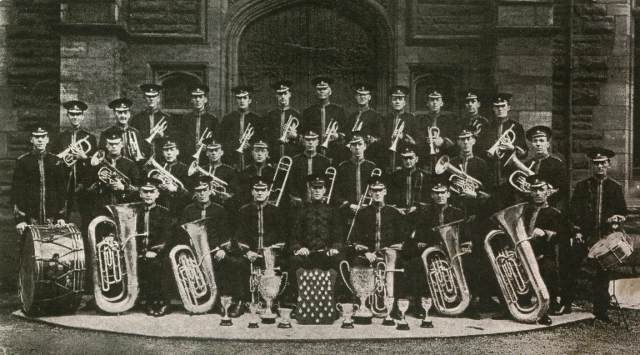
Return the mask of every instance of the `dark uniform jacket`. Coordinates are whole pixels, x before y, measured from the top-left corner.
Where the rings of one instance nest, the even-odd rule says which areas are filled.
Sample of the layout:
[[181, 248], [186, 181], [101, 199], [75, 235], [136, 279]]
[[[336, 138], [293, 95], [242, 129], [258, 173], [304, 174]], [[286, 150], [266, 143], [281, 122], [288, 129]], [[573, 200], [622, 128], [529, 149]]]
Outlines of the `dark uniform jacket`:
[[410, 223], [415, 228], [415, 235], [411, 240], [409, 247], [420, 242], [425, 243], [429, 246], [441, 244], [441, 237], [439, 232], [433, 230], [434, 227], [454, 222], [465, 218], [464, 212], [460, 209], [449, 205], [444, 206], [431, 204], [429, 205], [421, 206], [414, 212], [408, 216]]
[[605, 236], [608, 229], [606, 220], [615, 214], [624, 216], [628, 213], [622, 185], [618, 182], [608, 177], [601, 179], [594, 176], [576, 183], [568, 212], [569, 218], [574, 227], [574, 231], [582, 233], [586, 239], [588, 244], [591, 245], [598, 241], [601, 237]]
[[523, 213], [524, 223], [528, 236], [531, 236], [535, 228], [540, 228], [545, 232], [545, 236], [532, 239], [531, 243], [535, 253], [537, 256], [556, 257], [555, 246], [560, 244], [570, 237], [568, 225], [560, 210], [550, 206], [540, 207], [530, 203], [525, 207]]
[[486, 152], [495, 144], [502, 133], [514, 125], [512, 129], [514, 130], [516, 138], [514, 142], [514, 146], [520, 147], [524, 153], [517, 153], [518, 158], [522, 160], [526, 157], [528, 151], [528, 147], [526, 142], [524, 130], [521, 124], [511, 119], [507, 119], [501, 124], [495, 120], [490, 121], [487, 125], [484, 126], [481, 133], [478, 137], [477, 142], [473, 149], [476, 155], [486, 160], [490, 167], [494, 181], [491, 185], [496, 186], [505, 183], [509, 176], [511, 169], [504, 169], [503, 165], [506, 160], [512, 153], [507, 153], [502, 161], [494, 157], [489, 157]]
[[235, 241], [248, 245], [251, 250], [255, 251], [259, 249], [259, 237], [262, 236], [262, 247], [268, 247], [274, 244], [288, 241], [288, 237], [285, 226], [286, 220], [283, 216], [279, 208], [271, 204], [266, 204], [260, 208], [254, 201], [241, 207], [238, 214], [238, 221], [240, 221], [236, 227], [235, 232]]
[[11, 198], [12, 203], [15, 207], [16, 223], [25, 222], [29, 224], [38, 223], [45, 223], [47, 218], [55, 220], [64, 218], [65, 198], [65, 175], [62, 166], [58, 164], [59, 160], [56, 156], [47, 152], [43, 153], [32, 151], [21, 156], [17, 159], [14, 171]]
[[345, 134], [350, 135], [354, 130], [356, 121], [362, 122], [359, 132], [364, 136], [372, 136], [379, 139], [383, 134], [382, 118], [380, 113], [370, 107], [365, 110], [352, 112], [346, 119], [344, 130]]
[[[145, 137], [139, 130], [131, 126], [124, 129], [119, 125], [114, 125], [101, 133], [100, 137], [99, 142], [100, 149], [105, 149], [106, 145], [106, 139], [103, 133], [114, 128], [113, 127], [123, 130], [122, 137], [122, 144], [123, 146], [122, 155], [130, 160], [135, 161], [135, 157], [132, 157], [130, 153], [128, 148], [129, 140], [129, 135], [135, 135], [140, 152], [145, 160], [151, 157], [153, 152], [154, 147], [146, 142]], [[127, 132], [131, 132], [131, 134], [127, 134]]]
[[[492, 173], [486, 161], [476, 156], [465, 158], [459, 155], [450, 160], [450, 164], [454, 166], [482, 183], [482, 187], [478, 190], [492, 195], [491, 185], [492, 179]], [[489, 216], [489, 211], [485, 210], [487, 206], [487, 199], [482, 197], [477, 198], [463, 197], [453, 192], [452, 197], [452, 203], [463, 210], [467, 216], [475, 215], [481, 219]]]
[[202, 168], [206, 171], [211, 174], [215, 177], [221, 179], [227, 183], [227, 193], [232, 195], [238, 191], [239, 187], [238, 175], [235, 169], [231, 166], [224, 163], [216, 167], [209, 165], [204, 165]]
[[94, 171], [92, 174], [94, 179], [92, 184], [89, 189], [96, 194], [95, 207], [98, 209], [110, 204], [117, 204], [135, 201], [138, 197], [137, 186], [139, 186], [140, 180], [140, 174], [137, 165], [132, 161], [124, 157], [120, 157], [115, 160], [115, 168], [129, 178], [129, 184], [125, 184], [125, 191], [112, 191], [110, 186], [98, 180], [97, 171], [105, 164], [113, 165], [111, 158], [105, 158], [103, 164], [94, 167]]
[[[239, 147], [239, 139], [250, 123], [254, 127], [254, 135], [251, 140], [254, 140], [262, 137], [262, 133], [261, 130], [263, 126], [260, 116], [250, 111], [244, 112], [244, 116], [239, 110], [235, 110], [224, 116], [215, 134], [217, 140], [221, 142], [225, 154], [222, 160], [231, 165], [237, 164], [239, 156], [236, 151]], [[241, 117], [244, 117], [244, 124], [241, 128]]]
[[177, 217], [185, 206], [190, 202], [191, 195], [190, 191], [193, 187], [193, 179], [188, 176], [188, 168], [184, 163], [177, 161], [171, 164], [163, 163], [162, 167], [179, 180], [184, 185], [184, 189], [177, 188], [179, 189], [173, 193], [166, 190], [160, 190], [160, 196], [158, 199], [157, 203], [169, 209], [173, 216]]
[[406, 209], [428, 201], [431, 188], [430, 176], [420, 169], [416, 167], [409, 169], [402, 168], [395, 171], [391, 176], [389, 190], [390, 198], [389, 202], [399, 208]]
[[451, 112], [445, 111], [441, 111], [438, 113], [429, 113], [417, 116], [415, 120], [416, 129], [414, 138], [416, 142], [418, 153], [424, 163], [426, 164], [430, 155], [430, 147], [427, 143], [428, 128], [436, 126], [440, 129], [440, 136], [444, 141], [443, 145], [439, 148], [439, 154], [451, 154], [454, 149], [456, 140], [461, 128], [458, 118]]
[[[354, 230], [352, 243], [367, 246], [369, 252], [373, 252], [383, 248], [388, 247], [394, 244], [403, 243], [407, 238], [407, 229], [404, 220], [404, 216], [397, 208], [387, 205], [382, 206], [370, 205], [361, 210], [357, 215]], [[379, 244], [376, 246], [376, 238], [379, 238]]]
[[[163, 118], [167, 124], [167, 128], [164, 133], [172, 132], [171, 131], [172, 120], [170, 115], [161, 111], [159, 109], [152, 112], [149, 108], [136, 114], [131, 118], [130, 125], [138, 130], [141, 137], [137, 137], [140, 145], [140, 138], [145, 139], [149, 137], [151, 128], [159, 123]], [[157, 153], [161, 152], [161, 143], [162, 137], [157, 134], [149, 148], [150, 151]], [[146, 157], [150, 157], [149, 153]]]
[[192, 202], [185, 207], [180, 218], [180, 224], [191, 222], [201, 219], [206, 218], [206, 224], [207, 238], [210, 248], [212, 249], [231, 239], [228, 214], [224, 207], [216, 203], [212, 202], [206, 205], [196, 202]]
[[[326, 129], [332, 120], [338, 121], [338, 132], [345, 136], [349, 136], [351, 127], [347, 127], [345, 109], [341, 106], [330, 103], [324, 106], [318, 103], [316, 103], [303, 111], [302, 117], [301, 128], [297, 131], [302, 132], [312, 130], [319, 135], [320, 144], [324, 143], [325, 137]], [[334, 162], [339, 162], [348, 158], [348, 150], [345, 146], [344, 139], [339, 139], [331, 142], [328, 149], [324, 154]], [[324, 110], [324, 127], [322, 127], [322, 113]]]
[[[264, 126], [262, 129], [265, 141], [269, 144], [270, 150], [271, 161], [277, 163], [283, 152], [287, 156], [292, 157], [300, 152], [301, 149], [297, 139], [289, 140], [289, 142], [285, 144], [281, 143], [279, 140], [283, 133], [284, 126], [289, 118], [292, 116], [297, 118], [300, 123], [302, 119], [301, 115], [297, 110], [290, 108], [284, 110], [276, 109], [269, 111], [264, 118]], [[298, 134], [303, 133], [298, 126], [296, 130]]]
[[[193, 159], [192, 155], [196, 152], [197, 144], [205, 130], [208, 128], [212, 135], [217, 131], [218, 121], [216, 116], [206, 111], [196, 111], [194, 110], [181, 117], [174, 117], [171, 124], [171, 131], [172, 136], [177, 138], [180, 151], [180, 160], [186, 163], [190, 163]], [[204, 156], [204, 148], [201, 152], [201, 156]]]
[[[382, 120], [383, 132], [381, 138], [381, 142], [388, 159], [384, 162], [383, 166], [389, 166], [388, 170], [392, 172], [399, 166], [401, 166], [400, 157], [395, 153], [395, 159], [393, 159], [394, 152], [388, 150], [392, 143], [392, 138], [394, 130], [396, 126], [396, 121], [405, 123], [403, 132], [405, 136], [397, 143], [396, 152], [401, 152], [404, 145], [410, 142], [409, 138], [416, 140], [416, 127], [415, 116], [411, 113], [404, 111], [398, 113], [394, 111], [385, 115]], [[395, 164], [391, 167], [392, 159]], [[383, 162], [375, 162], [379, 165]], [[377, 158], [381, 160], [385, 158]]]
[[[567, 167], [561, 159], [553, 155], [549, 155], [541, 158], [535, 157], [525, 161], [525, 165], [531, 166], [531, 170], [540, 175], [556, 189], [559, 191], [549, 198], [549, 203], [553, 206], [561, 209], [565, 208], [568, 201], [569, 191], [569, 183]], [[530, 165], [534, 162], [533, 166]]]
[[467, 127], [468, 126], [472, 126], [480, 130], [480, 135], [481, 133], [483, 128], [487, 125], [488, 125], [489, 121], [488, 119], [481, 115], [477, 114], [472, 115], [468, 113], [467, 113], [462, 116], [462, 124], [461, 128]]
[[306, 246], [310, 251], [325, 250], [332, 248], [339, 249], [341, 245], [342, 230], [338, 213], [336, 208], [319, 201], [313, 201], [304, 204], [302, 208], [297, 211], [293, 223], [290, 246], [291, 253]]
[[[149, 209], [144, 205], [140, 205], [137, 217], [137, 232], [140, 234], [148, 233], [148, 236], [142, 235], [136, 237], [136, 241], [138, 249], [138, 255], [143, 255], [147, 251], [154, 251], [161, 255], [168, 251], [165, 247], [172, 242], [172, 225], [169, 210], [157, 204]], [[145, 215], [148, 214], [148, 227], [145, 223]]]
[[[341, 205], [353, 204], [357, 204], [363, 193], [365, 193], [368, 181], [374, 168], [376, 167], [374, 163], [368, 160], [364, 159], [357, 163], [353, 160], [347, 160], [342, 162], [338, 167], [335, 188], [335, 201]], [[357, 194], [358, 186], [360, 191], [360, 195]], [[357, 181], [358, 177], [357, 171], [359, 171], [359, 181]]]
[[[289, 179], [287, 185], [291, 195], [304, 199], [307, 193], [307, 185], [306, 180], [308, 175], [313, 174], [324, 174], [326, 169], [330, 166], [330, 162], [328, 158], [321, 154], [317, 153], [312, 157], [309, 157], [305, 152], [294, 156]], [[327, 190], [329, 188], [327, 184]]]

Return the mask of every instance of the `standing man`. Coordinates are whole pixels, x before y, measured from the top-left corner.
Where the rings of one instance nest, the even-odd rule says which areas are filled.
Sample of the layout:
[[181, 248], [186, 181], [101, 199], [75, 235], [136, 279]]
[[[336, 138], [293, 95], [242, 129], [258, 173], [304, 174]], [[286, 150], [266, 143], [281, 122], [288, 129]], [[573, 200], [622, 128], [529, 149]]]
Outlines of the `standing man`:
[[143, 93], [146, 105], [145, 110], [133, 116], [130, 124], [137, 129], [148, 142], [151, 146], [153, 153], [156, 153], [156, 146], [160, 151], [160, 141], [164, 136], [165, 132], [169, 126], [171, 119], [169, 115], [160, 110], [160, 93], [163, 88], [161, 85], [151, 83], [143, 84], [139, 87]]
[[206, 159], [201, 159], [204, 155], [204, 149], [200, 151], [201, 154], [196, 157], [192, 157], [196, 152], [198, 148], [198, 144], [206, 131], [211, 138], [216, 131], [218, 123], [217, 117], [208, 111], [208, 100], [209, 86], [202, 84], [198, 84], [190, 88], [190, 99], [193, 110], [179, 119], [175, 117], [171, 129], [181, 148], [182, 155], [181, 161], [188, 163], [195, 159], [202, 162]]
[[[248, 140], [244, 145], [240, 148], [240, 139], [247, 130], [250, 125], [254, 132], [253, 140], [260, 138], [262, 134], [261, 130], [263, 125], [258, 115], [251, 111], [250, 106], [252, 100], [251, 95], [253, 91], [253, 87], [249, 86], [237, 86], [231, 89], [236, 99], [237, 108], [233, 111], [223, 117], [222, 121], [216, 134], [216, 139], [222, 143], [223, 150], [229, 154], [226, 157], [225, 163], [233, 166], [239, 171], [245, 170], [245, 150], [250, 147]], [[236, 149], [241, 149], [243, 153], [238, 153]]]
[[462, 118], [462, 123], [464, 127], [472, 126], [477, 133], [477, 135], [481, 133], [483, 127], [489, 123], [489, 120], [480, 114], [479, 111], [481, 104], [479, 97], [474, 89], [468, 89], [464, 98], [465, 104], [465, 112]]
[[[286, 133], [284, 132], [285, 126], [290, 118], [296, 118], [299, 125], [302, 117], [299, 112], [290, 106], [290, 102], [292, 94], [292, 82], [288, 80], [281, 80], [271, 85], [271, 87], [275, 92], [277, 106], [278, 107], [268, 112], [265, 118], [264, 134], [264, 138], [272, 148], [272, 162], [277, 163], [280, 158], [285, 155], [292, 157], [300, 151], [298, 140], [298, 127], [290, 127]], [[280, 140], [284, 136], [284, 141]]]
[[[608, 171], [611, 165], [610, 161], [616, 154], [612, 151], [604, 148], [596, 147], [587, 151], [587, 155], [591, 161], [592, 176], [577, 183], [567, 212], [575, 234], [575, 243], [586, 243], [587, 250], [598, 241], [609, 233], [611, 229], [610, 224], [615, 220], [624, 219], [627, 214], [627, 208], [622, 185], [608, 176]], [[596, 274], [592, 277], [593, 297], [593, 312], [596, 318], [604, 322], [610, 322], [607, 313], [609, 302], [609, 295], [608, 288], [609, 280], [605, 271], [598, 267]], [[569, 289], [563, 300], [563, 306], [570, 307], [573, 297], [574, 282], [570, 282]], [[585, 255], [579, 255], [579, 260], [583, 259]], [[568, 276], [565, 281], [572, 280]], [[581, 262], [577, 261], [577, 266]]]
[[271, 182], [275, 173], [275, 168], [268, 162], [269, 158], [269, 146], [265, 141], [258, 139], [252, 143], [251, 160], [250, 164], [243, 170], [240, 176], [241, 182], [241, 190], [242, 192], [240, 198], [245, 203], [250, 200], [250, 196], [246, 196], [247, 193], [251, 191], [251, 186], [256, 177], [262, 178], [266, 181]]
[[[427, 113], [416, 117], [416, 142], [421, 153], [421, 159], [428, 171], [432, 171], [436, 160], [442, 154], [450, 154], [455, 145], [454, 141], [456, 136], [460, 129], [457, 117], [451, 112], [443, 111], [444, 102], [442, 94], [434, 88], [427, 91]], [[439, 134], [430, 134], [430, 131], [435, 128], [439, 129]]]
[[66, 180], [62, 166], [58, 164], [59, 160], [56, 156], [46, 151], [49, 142], [48, 127], [44, 124], [40, 123], [33, 125], [30, 129], [30, 141], [33, 149], [17, 158], [13, 176], [11, 201], [16, 221], [16, 228], [19, 234], [22, 234], [27, 225], [54, 223], [65, 225], [65, 184]]
[[100, 149], [105, 149], [105, 132], [113, 133], [119, 131], [121, 135], [123, 152], [122, 155], [128, 159], [141, 164], [146, 159], [152, 155], [152, 146], [146, 142], [139, 130], [129, 124], [131, 113], [130, 109], [132, 105], [131, 99], [123, 98], [112, 100], [107, 106], [113, 110], [116, 123], [101, 134], [99, 143]]
[[367, 182], [371, 176], [372, 172], [376, 167], [375, 163], [365, 159], [364, 154], [367, 147], [363, 137], [359, 134], [354, 134], [349, 143], [351, 158], [342, 162], [338, 167], [337, 172], [337, 177], [335, 189], [336, 194], [335, 199], [339, 206], [348, 210], [347, 215], [353, 215], [358, 208], [358, 204], [367, 187]]
[[[159, 163], [163, 169], [177, 179], [178, 183], [169, 179], [165, 180], [157, 176], [162, 181], [158, 187], [160, 191], [160, 195], [157, 202], [169, 210], [173, 218], [177, 219], [186, 205], [190, 202], [191, 196], [190, 190], [193, 184], [193, 179], [188, 176], [188, 169], [186, 165], [178, 160], [180, 154], [180, 150], [177, 144], [177, 140], [172, 137], [166, 135], [161, 146], [162, 150], [162, 159]], [[144, 167], [147, 169], [147, 174], [157, 167], [148, 164]]]
[[405, 214], [413, 213], [419, 205], [428, 202], [430, 189], [430, 176], [416, 166], [419, 160], [415, 149], [415, 145], [406, 144], [399, 155], [401, 160], [402, 167], [398, 169], [391, 175], [390, 182], [390, 202], [401, 211]]
[[[212, 191], [213, 193], [212, 199], [218, 203], [228, 207], [229, 199], [233, 197], [239, 188], [238, 183], [238, 175], [234, 168], [222, 162], [222, 158], [225, 152], [222, 149], [222, 145], [215, 139], [211, 138], [205, 142], [206, 146], [206, 151], [207, 163], [202, 168], [213, 177], [220, 179], [226, 183], [226, 194], [217, 193], [216, 191]], [[238, 206], [233, 209], [237, 210]]]
[[319, 137], [317, 133], [311, 130], [304, 133], [302, 137], [304, 151], [293, 158], [288, 187], [289, 192], [294, 201], [301, 202], [307, 199], [307, 178], [313, 175], [324, 174], [326, 170], [330, 165], [330, 160], [323, 155], [317, 152], [317, 148], [319, 143]]
[[392, 111], [383, 117], [383, 130], [382, 143], [385, 149], [389, 149], [396, 138], [395, 129], [403, 123], [404, 127], [402, 134], [398, 139], [398, 143], [395, 151], [388, 151], [389, 161], [383, 164], [377, 163], [381, 166], [389, 166], [388, 172], [392, 173], [401, 165], [397, 156], [397, 152], [400, 152], [405, 144], [411, 144], [415, 145], [414, 136], [415, 138], [415, 116], [406, 110], [407, 104], [407, 97], [409, 96], [410, 90], [407, 86], [397, 85], [391, 88], [391, 105]]
[[348, 116], [346, 122], [345, 133], [349, 136], [357, 132], [363, 135], [368, 146], [366, 154], [367, 158], [379, 165], [386, 162], [383, 161], [386, 155], [385, 149], [379, 141], [383, 133], [382, 120], [381, 115], [369, 106], [372, 98], [371, 94], [372, 86], [361, 82], [353, 87], [355, 94], [355, 99], [357, 106], [357, 111]]

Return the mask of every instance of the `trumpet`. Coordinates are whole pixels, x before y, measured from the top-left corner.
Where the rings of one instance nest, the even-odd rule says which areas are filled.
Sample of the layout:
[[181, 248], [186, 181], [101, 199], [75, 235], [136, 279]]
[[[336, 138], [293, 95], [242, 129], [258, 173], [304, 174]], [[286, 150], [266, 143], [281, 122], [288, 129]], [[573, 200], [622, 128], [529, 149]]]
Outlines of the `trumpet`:
[[91, 151], [92, 147], [91, 143], [88, 140], [90, 136], [85, 137], [71, 144], [64, 150], [55, 156], [59, 158], [69, 167], [74, 166], [78, 159], [77, 152], [81, 151], [86, 155]]
[[390, 151], [396, 152], [399, 141], [403, 134], [405, 126], [405, 122], [401, 120], [395, 125], [394, 130], [392, 136], [392, 143], [390, 147], [389, 148]]
[[363, 120], [362, 120], [358, 117], [357, 116], [353, 126], [351, 130], [353, 132], [358, 132], [362, 130], [363, 124]]
[[435, 145], [434, 140], [440, 137], [440, 130], [437, 126], [433, 126], [428, 128], [428, 132], [430, 151], [430, 155], [435, 155], [439, 153], [439, 148]]
[[516, 152], [513, 152], [512, 154], [506, 162], [504, 166], [513, 166], [517, 169], [510, 175], [509, 179], [509, 183], [517, 190], [524, 193], [530, 193], [530, 188], [529, 183], [526, 182], [526, 178], [529, 176], [534, 175], [534, 171], [530, 170], [532, 169], [534, 162], [528, 167], [522, 162], [517, 158]]
[[171, 185], [175, 186], [178, 190], [186, 191], [184, 184], [177, 178], [164, 168], [152, 157], [145, 164], [145, 166], [149, 166], [153, 168], [148, 172], [147, 177], [154, 177], [162, 181], [162, 186], [166, 186]]
[[145, 157], [141, 151], [138, 141], [137, 136], [135, 132], [131, 130], [126, 130], [126, 140], [127, 144], [126, 147], [128, 156], [132, 158], [135, 161], [140, 161], [145, 159]]
[[242, 154], [245, 148], [245, 147], [253, 136], [255, 131], [252, 125], [249, 123], [244, 130], [242, 135], [239, 139], [240, 146], [235, 151], [241, 154]]
[[505, 130], [491, 148], [487, 150], [488, 156], [496, 156], [500, 159], [502, 159], [505, 153], [501, 153], [499, 149], [500, 145], [509, 144], [513, 144], [516, 139], [516, 134], [513, 128], [516, 124], [512, 124], [507, 130]]
[[330, 181], [329, 188], [325, 196], [325, 202], [326, 204], [330, 204], [330, 202], [335, 182], [337, 174], [337, 170], [333, 167], [329, 166], [325, 171], [325, 175], [328, 176]]
[[167, 121], [164, 117], [156, 123], [150, 130], [150, 135], [145, 140], [151, 145], [157, 134], [163, 133], [166, 130], [167, 126]]
[[289, 156], [284, 156], [280, 158], [280, 159], [276, 168], [272, 183], [270, 187], [268, 201], [274, 205], [278, 207], [284, 192], [291, 168], [292, 164], [292, 160]]
[[228, 183], [225, 181], [217, 177], [200, 167], [197, 160], [194, 160], [190, 165], [188, 169], [188, 175], [191, 176], [197, 173], [208, 176], [212, 178], [211, 187], [215, 194], [219, 194], [226, 198], [231, 197], [227, 190]]
[[[368, 185], [364, 193], [361, 197], [359, 201], [348, 232], [346, 239], [347, 243], [349, 242], [350, 236], [354, 228], [357, 216], [362, 207], [371, 205], [372, 201], [372, 197], [370, 195], [370, 185]], [[370, 177], [379, 177], [383, 174], [380, 168], [374, 168], [371, 173]]]
[[437, 175], [443, 174], [445, 171], [449, 171], [451, 175], [449, 179], [452, 183], [451, 190], [459, 194], [465, 193], [464, 194], [475, 197], [479, 195], [484, 197], [488, 197], [488, 194], [480, 190], [482, 187], [482, 182], [459, 169], [450, 163], [450, 157], [444, 154], [435, 164], [434, 171]]
[[287, 143], [288, 141], [288, 137], [293, 131], [297, 129], [299, 125], [299, 121], [296, 117], [290, 116], [289, 118], [283, 127], [283, 132], [279, 140], [282, 143]]
[[325, 138], [322, 144], [320, 146], [327, 150], [332, 136], [336, 134], [338, 131], [338, 123], [336, 120], [332, 119], [329, 123], [325, 132]]
[[196, 145], [197, 147], [196, 152], [191, 156], [195, 159], [199, 159], [201, 153], [205, 146], [204, 141], [212, 136], [212, 132], [210, 131], [208, 127], [207, 127], [204, 132], [203, 132]]
[[119, 182], [126, 186], [130, 184], [130, 179], [123, 173], [113, 166], [104, 162], [105, 158], [105, 153], [103, 150], [99, 150], [90, 158], [90, 164], [93, 166], [103, 165], [97, 172], [98, 180], [105, 184], [114, 184]]

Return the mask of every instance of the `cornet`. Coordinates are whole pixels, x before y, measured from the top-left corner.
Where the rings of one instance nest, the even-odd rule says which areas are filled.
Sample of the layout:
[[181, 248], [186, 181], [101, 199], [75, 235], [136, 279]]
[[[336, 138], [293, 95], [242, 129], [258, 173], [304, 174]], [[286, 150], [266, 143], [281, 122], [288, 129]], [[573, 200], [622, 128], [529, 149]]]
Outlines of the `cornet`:
[[244, 130], [242, 135], [239, 139], [240, 146], [239, 147], [236, 151], [237, 152], [241, 154], [242, 154], [245, 148], [245, 147], [253, 136], [255, 131], [252, 125], [249, 123]]
[[356, 119], [353, 126], [351, 130], [353, 132], [358, 132], [362, 130], [363, 124], [363, 120], [359, 118], [356, 118]]
[[489, 197], [487, 193], [479, 190], [482, 188], [482, 182], [467, 174], [450, 163], [450, 157], [444, 154], [435, 164], [434, 171], [437, 175], [443, 174], [445, 171], [449, 171], [451, 175], [449, 179], [452, 183], [451, 190], [459, 194], [463, 193], [470, 196], [476, 196], [480, 195]]
[[435, 155], [439, 153], [439, 149], [435, 144], [434, 140], [440, 137], [440, 129], [437, 127], [433, 126], [428, 128], [428, 132], [430, 151], [430, 155]]
[[325, 138], [322, 144], [321, 145], [323, 148], [328, 149], [329, 144], [333, 135], [337, 134], [338, 130], [338, 122], [332, 119], [328, 125], [326, 130], [325, 133]]
[[142, 153], [137, 139], [137, 135], [131, 130], [126, 130], [126, 140], [127, 144], [126, 147], [129, 158], [130, 157], [135, 161], [140, 161], [146, 159]]
[[162, 186], [166, 186], [171, 185], [175, 186], [179, 190], [186, 191], [184, 184], [177, 178], [164, 168], [152, 157], [144, 164], [153, 168], [148, 172], [147, 177], [154, 177], [162, 181]]
[[152, 143], [155, 138], [155, 136], [165, 131], [167, 127], [167, 121], [164, 117], [156, 123], [150, 130], [150, 135], [145, 139], [149, 144], [153, 144]]
[[513, 166], [517, 169], [512, 173], [509, 178], [509, 183], [517, 190], [524, 193], [530, 193], [530, 187], [528, 182], [525, 181], [528, 176], [534, 175], [534, 171], [530, 170], [533, 166], [534, 162], [528, 167], [522, 162], [517, 158], [516, 152], [513, 152], [512, 154], [506, 162], [504, 167]]
[[299, 121], [296, 117], [290, 116], [289, 118], [283, 127], [283, 131], [282, 136], [278, 140], [282, 143], [287, 143], [289, 134], [292, 134], [293, 131], [296, 130], [299, 125]]
[[402, 136], [404, 131], [405, 126], [405, 122], [401, 120], [400, 120], [398, 124], [395, 125], [394, 130], [392, 136], [392, 143], [390, 147], [389, 148], [390, 151], [396, 152], [398, 143]]
[[210, 131], [208, 127], [207, 127], [204, 132], [203, 132], [196, 145], [197, 147], [196, 152], [191, 156], [195, 159], [199, 159], [200, 156], [203, 148], [205, 147], [204, 141], [212, 136], [212, 132]]
[[488, 156], [496, 156], [500, 159], [502, 159], [505, 153], [500, 152], [499, 146], [506, 144], [514, 144], [516, 138], [516, 134], [513, 128], [516, 124], [512, 124], [507, 130], [505, 130], [491, 148], [487, 150]]
[[86, 137], [79, 140], [74, 143], [70, 144], [65, 150], [55, 156], [59, 158], [69, 167], [73, 166], [78, 160], [77, 153], [81, 151], [86, 155], [91, 151], [92, 147], [91, 143], [88, 140], [90, 136], [86, 136]]

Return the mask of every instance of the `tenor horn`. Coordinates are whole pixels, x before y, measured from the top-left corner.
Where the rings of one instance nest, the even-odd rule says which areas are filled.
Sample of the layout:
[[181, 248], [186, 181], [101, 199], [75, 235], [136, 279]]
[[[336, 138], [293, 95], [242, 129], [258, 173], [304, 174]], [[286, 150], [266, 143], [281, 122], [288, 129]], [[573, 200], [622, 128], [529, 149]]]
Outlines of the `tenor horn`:
[[191, 314], [199, 314], [208, 312], [213, 307], [217, 294], [217, 287], [216, 285], [210, 247], [208, 243], [206, 227], [206, 219], [200, 219], [195, 221], [182, 224], [181, 227], [189, 236], [190, 246], [184, 245], [178, 245], [172, 248], [169, 254], [169, 258], [179, 294], [186, 311]]
[[439, 149], [435, 144], [434, 140], [440, 137], [440, 129], [435, 126], [431, 126], [433, 127], [429, 127], [427, 132], [429, 139], [430, 155], [435, 155], [439, 153]]
[[103, 150], [99, 150], [90, 158], [90, 164], [93, 166], [100, 166], [97, 172], [97, 177], [99, 181], [103, 183], [108, 185], [119, 182], [126, 186], [130, 184], [131, 182], [128, 176], [113, 166], [109, 164], [105, 163], [105, 153]]
[[392, 135], [392, 143], [390, 147], [389, 148], [390, 151], [396, 152], [397, 150], [397, 146], [403, 134], [405, 126], [405, 122], [401, 120], [395, 126]]
[[268, 202], [269, 202], [278, 207], [285, 190], [292, 164], [292, 160], [289, 156], [284, 156], [280, 158], [280, 159], [276, 168], [272, 183], [269, 189], [269, 193]]
[[91, 143], [89, 141], [90, 136], [87, 136], [71, 144], [64, 150], [58, 154], [56, 156], [62, 160], [68, 167], [75, 165], [78, 159], [75, 153], [81, 150], [86, 155], [91, 151], [92, 147]]
[[88, 229], [88, 237], [90, 246], [95, 303], [102, 311], [113, 314], [117, 314], [125, 312], [134, 306], [139, 293], [139, 288], [137, 270], [137, 252], [135, 239], [137, 235], [136, 228], [138, 211], [142, 203], [134, 203], [130, 204], [110, 205], [105, 207], [111, 216], [102, 215], [95, 218], [90, 222]]
[[491, 217], [498, 222], [502, 229], [492, 231], [485, 236], [484, 246], [510, 313], [516, 320], [525, 323], [534, 323], [547, 313], [549, 308], [550, 298], [549, 292], [541, 276], [536, 258], [530, 243], [532, 237], [527, 235], [523, 218], [523, 212], [527, 203], [522, 203], [500, 210]]
[[255, 131], [253, 127], [250, 123], [248, 123], [242, 135], [239, 139], [239, 147], [235, 151], [241, 154], [244, 152], [245, 147], [251, 139], [253, 136]]
[[466, 310], [469, 305], [471, 300], [469, 288], [463, 271], [462, 256], [471, 252], [467, 247], [461, 248], [459, 241], [460, 229], [465, 220], [460, 220], [433, 228], [440, 234], [444, 247], [439, 246], [433, 246], [426, 249], [421, 256], [426, 273], [429, 288], [433, 299], [433, 303], [438, 312], [444, 315], [453, 316], [462, 314]]
[[488, 149], [487, 152], [489, 156], [496, 156], [501, 159], [503, 158], [504, 154], [499, 150], [500, 145], [507, 144], [513, 144], [516, 139], [516, 134], [513, 129], [516, 124], [512, 124], [508, 129], [504, 131], [491, 148]]
[[288, 142], [288, 135], [299, 126], [299, 121], [296, 117], [290, 116], [289, 118], [283, 127], [283, 132], [279, 140], [283, 144]]
[[227, 190], [228, 184], [227, 182], [217, 177], [200, 167], [197, 160], [194, 160], [190, 165], [188, 169], [188, 177], [198, 173], [202, 175], [208, 176], [212, 178], [211, 187], [215, 194], [220, 194], [226, 198], [231, 197]]
[[529, 183], [525, 182], [527, 177], [536, 174], [531, 170], [533, 163], [528, 167], [522, 162], [517, 158], [516, 152], [513, 152], [509, 158], [504, 165], [505, 167], [512, 166], [516, 169], [509, 177], [509, 183], [517, 190], [524, 193], [530, 193], [530, 188]]
[[179, 190], [186, 191], [184, 184], [177, 178], [168, 171], [161, 166], [152, 156], [144, 165], [152, 167], [147, 174], [148, 177], [154, 177], [162, 181], [162, 185], [172, 185], [176, 186]]
[[475, 196], [479, 195], [488, 196], [485, 192], [480, 191], [482, 184], [480, 181], [459, 169], [450, 163], [450, 159], [448, 155], [444, 155], [439, 158], [434, 167], [434, 172], [438, 175], [442, 174], [447, 171], [451, 174], [449, 179], [452, 183], [451, 190], [459, 194], [463, 193], [471, 196]]

